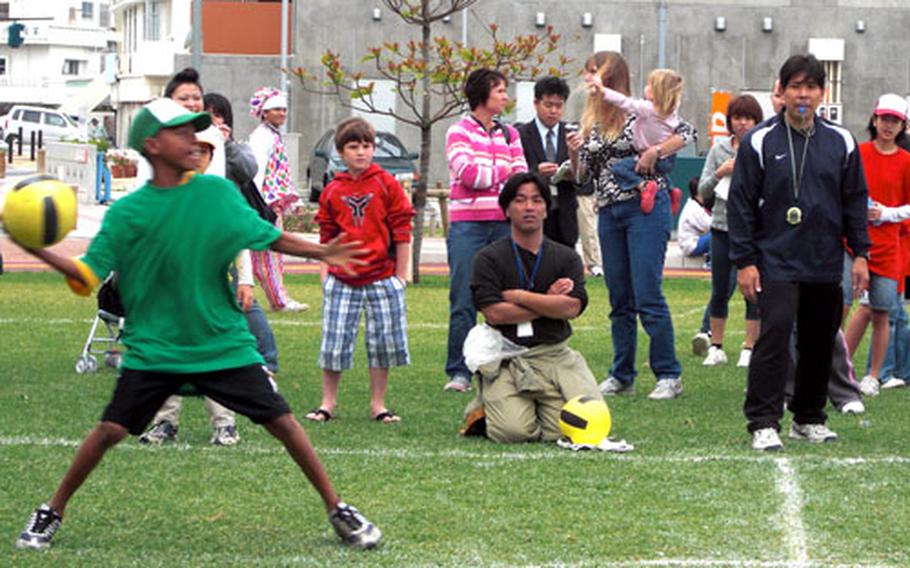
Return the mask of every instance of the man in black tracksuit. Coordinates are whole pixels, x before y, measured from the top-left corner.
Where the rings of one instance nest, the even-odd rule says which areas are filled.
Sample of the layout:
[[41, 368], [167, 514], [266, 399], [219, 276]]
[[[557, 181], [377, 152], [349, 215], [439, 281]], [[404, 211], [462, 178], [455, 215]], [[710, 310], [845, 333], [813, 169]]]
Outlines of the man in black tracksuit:
[[867, 260], [870, 243], [866, 230], [867, 190], [857, 144], [848, 130], [814, 116], [824, 92], [825, 71], [813, 55], [789, 57], [779, 74], [786, 109], [755, 127], [743, 140], [737, 154], [728, 204], [731, 259], [738, 267], [738, 284], [747, 299], [759, 301], [762, 329], [751, 360], [744, 410], [756, 450], [778, 450], [783, 448], [778, 434], [783, 413], [784, 388], [789, 366], [788, 347], [794, 323], [800, 329], [795, 390], [788, 408], [794, 415], [789, 437], [814, 442], [836, 441], [837, 435], [826, 427], [825, 402], [834, 341], [842, 313], [841, 281], [844, 238], [856, 257], [852, 281], [857, 296], [868, 284]]

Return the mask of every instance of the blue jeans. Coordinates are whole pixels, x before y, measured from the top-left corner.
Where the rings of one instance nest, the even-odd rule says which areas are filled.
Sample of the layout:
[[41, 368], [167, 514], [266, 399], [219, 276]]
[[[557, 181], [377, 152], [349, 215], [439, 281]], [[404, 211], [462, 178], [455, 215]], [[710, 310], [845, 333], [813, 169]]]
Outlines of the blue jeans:
[[702, 256], [710, 254], [711, 248], [711, 236], [709, 232], [699, 237], [697, 244], [694, 250], [687, 256], [694, 257]]
[[[637, 188], [644, 178], [634, 170], [637, 162], [637, 156], [620, 159], [612, 167], [612, 171], [616, 182], [622, 190], [628, 191]], [[672, 155], [658, 160], [655, 165], [655, 174], [647, 176], [647, 179], [655, 179], [659, 183], [668, 181], [657, 179], [669, 174], [675, 166], [676, 156]]]
[[[879, 377], [883, 382], [892, 376], [907, 380], [910, 376], [910, 329], [902, 292], [898, 292], [889, 314], [889, 342], [884, 361], [882, 365]], [[871, 371], [871, 348], [867, 356], [866, 375]]]
[[508, 223], [504, 221], [459, 221], [451, 224], [447, 240], [447, 251], [450, 279], [449, 302], [448, 350], [445, 371], [450, 378], [459, 375], [470, 377], [471, 374], [464, 362], [463, 345], [466, 336], [477, 320], [470, 285], [474, 258], [481, 249], [493, 242], [509, 235], [510, 231]]
[[256, 300], [254, 300], [249, 310], [244, 313], [250, 331], [256, 339], [257, 345], [257, 350], [264, 359], [267, 367], [272, 373], [278, 373], [278, 351], [276, 341], [266, 315]]
[[671, 221], [668, 192], [662, 191], [656, 194], [654, 209], [650, 215], [642, 213], [638, 199], [631, 199], [601, 208], [599, 212], [598, 227], [605, 277], [612, 309], [610, 316], [615, 361], [609, 375], [626, 384], [632, 383], [636, 375], [635, 362], [637, 346], [637, 318], [650, 338], [649, 364], [657, 379], [678, 378], [682, 370], [675, 355], [674, 332], [670, 311], [662, 292], [662, 274]]
[[[278, 373], [278, 351], [276, 341], [266, 315], [255, 299], [254, 299], [249, 310], [244, 312], [249, 330], [256, 340], [257, 350], [264, 360], [268, 369], [273, 373]], [[236, 296], [237, 287], [237, 270], [232, 266], [230, 270], [231, 280], [231, 288]]]

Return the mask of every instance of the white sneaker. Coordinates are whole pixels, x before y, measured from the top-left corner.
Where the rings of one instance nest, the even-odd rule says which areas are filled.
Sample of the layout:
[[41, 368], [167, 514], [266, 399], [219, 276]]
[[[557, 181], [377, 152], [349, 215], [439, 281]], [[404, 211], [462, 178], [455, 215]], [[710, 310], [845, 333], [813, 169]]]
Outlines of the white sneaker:
[[773, 428], [763, 428], [753, 432], [752, 448], [759, 451], [779, 451], [784, 448], [777, 431]]
[[790, 439], [798, 439], [805, 440], [812, 443], [820, 443], [833, 442], [838, 439], [838, 435], [823, 424], [800, 424], [793, 422], [789, 434]]
[[611, 376], [599, 384], [598, 387], [602, 395], [606, 396], [623, 395], [634, 395], [635, 393], [634, 383], [624, 383]]
[[594, 265], [596, 266], [591, 267], [590, 271], [592, 276], [596, 277], [600, 277], [604, 275], [604, 273], [602, 267], [598, 265]]
[[863, 402], [859, 400], [856, 400], [845, 403], [840, 409], [840, 412], [844, 414], [861, 414], [865, 412], [865, 408]]
[[649, 394], [648, 398], [652, 400], [668, 400], [673, 399], [682, 394], [683, 390], [681, 379], [677, 378], [673, 379], [664, 379], [658, 380], [655, 389]]
[[694, 355], [701, 356], [705, 356], [707, 353], [710, 346], [710, 334], [706, 332], [697, 332], [692, 339], [692, 350]]
[[860, 382], [860, 390], [862, 394], [868, 397], [872, 397], [879, 394], [880, 386], [879, 380], [875, 377], [867, 374]]
[[308, 304], [303, 303], [292, 300], [288, 300], [284, 306], [280, 311], [289, 312], [300, 312], [307, 311], [309, 308]]
[[748, 368], [750, 364], [752, 353], [752, 349], [746, 349], [744, 348], [741, 352], [736, 366], [739, 368]]
[[443, 390], [463, 393], [471, 390], [471, 382], [470, 378], [460, 375], [455, 375], [444, 385]]
[[725, 353], [722, 349], [713, 345], [708, 348], [707, 355], [703, 362], [703, 366], [715, 366], [724, 365], [729, 362]]
[[907, 382], [903, 379], [892, 377], [883, 383], [882, 383], [880, 388], [884, 390], [889, 389], [903, 388], [903, 387], [907, 386]]

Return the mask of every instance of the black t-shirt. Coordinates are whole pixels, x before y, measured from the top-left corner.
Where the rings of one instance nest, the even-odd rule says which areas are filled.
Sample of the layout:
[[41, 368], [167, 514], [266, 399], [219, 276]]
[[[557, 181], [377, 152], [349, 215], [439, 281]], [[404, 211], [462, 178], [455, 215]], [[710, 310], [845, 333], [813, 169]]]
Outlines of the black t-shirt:
[[[474, 306], [478, 310], [503, 301], [502, 290], [521, 288], [518, 265], [513, 250], [511, 238], [506, 237], [485, 247], [476, 256], [473, 267], [471, 288]], [[581, 308], [579, 314], [584, 311], [588, 301], [585, 287], [583, 263], [577, 253], [569, 247], [545, 238], [539, 267], [530, 291], [545, 294], [553, 282], [560, 278], [568, 277], [574, 281], [574, 287], [569, 295], [580, 300]], [[518, 338], [516, 324], [506, 324], [494, 326], [508, 339], [520, 345], [530, 347], [541, 344], [554, 344], [565, 340], [572, 334], [569, 321], [540, 317], [533, 321], [534, 336]], [[518, 247], [524, 271], [526, 286], [538, 256], [533, 253]]]

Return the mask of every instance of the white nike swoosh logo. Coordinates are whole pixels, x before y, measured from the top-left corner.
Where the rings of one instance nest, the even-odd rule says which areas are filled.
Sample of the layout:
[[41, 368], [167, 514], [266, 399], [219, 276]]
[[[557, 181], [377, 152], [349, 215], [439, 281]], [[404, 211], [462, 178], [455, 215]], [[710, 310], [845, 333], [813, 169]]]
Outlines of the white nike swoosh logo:
[[774, 156], [776, 160], [780, 160], [784, 159], [787, 155], [788, 154], [780, 154]]

